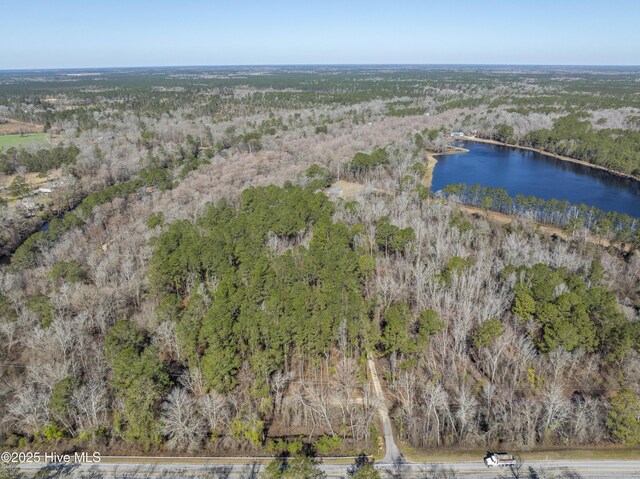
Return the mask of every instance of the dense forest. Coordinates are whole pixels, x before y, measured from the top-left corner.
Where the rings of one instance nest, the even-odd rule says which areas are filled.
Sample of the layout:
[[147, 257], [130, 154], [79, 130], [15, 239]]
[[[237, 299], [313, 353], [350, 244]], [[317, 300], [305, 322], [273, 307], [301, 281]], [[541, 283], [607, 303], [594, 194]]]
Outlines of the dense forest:
[[[578, 158], [628, 175], [639, 176], [640, 144], [637, 74], [635, 70], [375, 67], [261, 68], [106, 69], [84, 77], [67, 73], [0, 72], [0, 119], [41, 129], [47, 141], [0, 149], [0, 445], [15, 452], [39, 446], [60, 450], [100, 449], [110, 453], [260, 454], [296, 456], [271, 463], [269, 477], [294, 477], [298, 470], [316, 470], [317, 463], [300, 452], [322, 455], [378, 453], [382, 434], [368, 360], [377, 364], [400, 449], [635, 445], [640, 438], [640, 348], [640, 260], [638, 219], [565, 202], [508, 196], [505, 191], [473, 185], [451, 185], [438, 197], [424, 186], [427, 155], [447, 150], [450, 132], [461, 131]], [[464, 214], [458, 202], [515, 216], [506, 227], [480, 215]], [[627, 250], [585, 240], [590, 237], [629, 243]], [[542, 232], [539, 222], [563, 228], [564, 238]], [[360, 478], [372, 468], [364, 460]]]
[[557, 118], [553, 123], [553, 127], [533, 130], [520, 137], [515, 135], [513, 127], [507, 124], [498, 125], [491, 137], [509, 144], [517, 144], [581, 160], [638, 178], [640, 178], [640, 131], [617, 128], [604, 128], [608, 121], [605, 117], [598, 119], [594, 128], [589, 120], [590, 116], [587, 112], [580, 112]]

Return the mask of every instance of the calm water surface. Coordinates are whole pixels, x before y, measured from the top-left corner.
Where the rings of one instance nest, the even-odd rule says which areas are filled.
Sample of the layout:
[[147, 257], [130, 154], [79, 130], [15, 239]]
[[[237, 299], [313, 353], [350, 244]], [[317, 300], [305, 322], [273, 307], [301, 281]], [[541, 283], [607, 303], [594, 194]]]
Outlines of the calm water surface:
[[583, 203], [608, 211], [614, 211], [640, 217], [640, 182], [617, 177], [603, 171], [561, 160], [534, 152], [488, 144], [468, 141], [455, 144], [471, 150], [466, 153], [437, 156], [438, 161], [433, 174], [432, 191], [438, 191], [447, 185], [456, 183], [479, 184], [485, 186], [506, 189], [511, 196], [519, 194], [535, 196], [547, 199], [555, 198], [573, 203]]

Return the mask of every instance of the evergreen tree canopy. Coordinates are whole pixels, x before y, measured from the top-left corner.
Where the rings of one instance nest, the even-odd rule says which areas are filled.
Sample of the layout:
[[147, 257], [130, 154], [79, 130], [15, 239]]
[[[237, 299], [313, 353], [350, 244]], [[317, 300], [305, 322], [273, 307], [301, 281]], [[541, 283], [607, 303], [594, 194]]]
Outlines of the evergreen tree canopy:
[[555, 269], [543, 264], [537, 264], [529, 268], [516, 268], [509, 266], [502, 271], [504, 276], [515, 272], [519, 279], [514, 288], [515, 293], [512, 311], [521, 321], [534, 321], [534, 340], [541, 350], [547, 352], [557, 349], [572, 351], [579, 348], [589, 352], [600, 351], [610, 359], [620, 358], [634, 346], [637, 350], [640, 345], [635, 340], [635, 328], [619, 310], [615, 296], [603, 287], [596, 285], [600, 274], [597, 266], [592, 265], [585, 278], [562, 269]]
[[[271, 373], [282, 368], [286, 354], [297, 353], [306, 358], [318, 358], [329, 353], [344, 322], [350, 340], [358, 344], [367, 328], [368, 308], [362, 296], [363, 252], [354, 246], [355, 231], [343, 224], [331, 221], [333, 207], [324, 194], [286, 184], [283, 188], [272, 186], [245, 190], [236, 208], [224, 202], [211, 206], [195, 224], [183, 221], [171, 224], [157, 241], [149, 275], [153, 289], [160, 295], [169, 317], [177, 322], [177, 332], [184, 355], [199, 363], [208, 385], [222, 392], [235, 388], [235, 377], [244, 360], [248, 360], [257, 378], [256, 390], [263, 390]], [[285, 246], [275, 251], [268, 246], [274, 241]], [[307, 247], [302, 239], [310, 237]]]
[[612, 399], [607, 424], [610, 429], [613, 436], [621, 442], [627, 445], [634, 445], [640, 443], [640, 398], [629, 389], [624, 388]]

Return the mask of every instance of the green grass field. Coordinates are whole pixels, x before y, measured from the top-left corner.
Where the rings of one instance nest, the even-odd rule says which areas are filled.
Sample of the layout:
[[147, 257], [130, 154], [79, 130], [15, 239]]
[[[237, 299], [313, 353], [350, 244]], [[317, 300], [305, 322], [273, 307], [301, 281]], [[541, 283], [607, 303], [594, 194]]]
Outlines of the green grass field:
[[7, 148], [14, 147], [27, 144], [38, 143], [42, 143], [46, 142], [47, 134], [45, 133], [32, 133], [30, 134], [26, 134], [22, 136], [18, 134], [14, 135], [0, 135], [0, 148]]

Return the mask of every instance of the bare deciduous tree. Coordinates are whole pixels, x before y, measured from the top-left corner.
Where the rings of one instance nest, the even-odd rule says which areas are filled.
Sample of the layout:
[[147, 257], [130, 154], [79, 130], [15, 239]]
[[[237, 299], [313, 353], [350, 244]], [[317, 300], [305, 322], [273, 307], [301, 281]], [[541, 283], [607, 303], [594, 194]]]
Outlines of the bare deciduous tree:
[[168, 445], [172, 448], [176, 448], [192, 450], [199, 447], [205, 436], [205, 431], [204, 420], [198, 413], [196, 402], [185, 389], [177, 387], [171, 391], [162, 405], [161, 419], [163, 424], [163, 434], [169, 438]]

